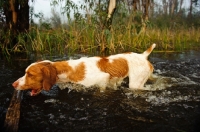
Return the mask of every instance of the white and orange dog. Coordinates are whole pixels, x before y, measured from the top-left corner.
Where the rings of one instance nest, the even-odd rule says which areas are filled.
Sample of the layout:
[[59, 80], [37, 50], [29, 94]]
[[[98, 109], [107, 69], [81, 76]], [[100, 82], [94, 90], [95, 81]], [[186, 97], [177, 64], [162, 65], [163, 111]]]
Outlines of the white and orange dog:
[[26, 90], [31, 89], [31, 96], [37, 95], [42, 90], [49, 90], [54, 84], [59, 83], [64, 83], [68, 82], [82, 85], [86, 87], [89, 87], [94, 85], [99, 87], [103, 91], [107, 86], [111, 86], [115, 87], [118, 85], [120, 85], [124, 78], [129, 77], [129, 89], [143, 89], [144, 85], [152, 73], [154, 69], [152, 65], [147, 59], [147, 58], [154, 48], [155, 48], [156, 44], [153, 44], [151, 47], [141, 54], [134, 53], [132, 52], [114, 55], [106, 57], [85, 57], [75, 60], [52, 62], [47, 60], [33, 63], [25, 69], [25, 75], [17, 80], [11, 85], [17, 90]]

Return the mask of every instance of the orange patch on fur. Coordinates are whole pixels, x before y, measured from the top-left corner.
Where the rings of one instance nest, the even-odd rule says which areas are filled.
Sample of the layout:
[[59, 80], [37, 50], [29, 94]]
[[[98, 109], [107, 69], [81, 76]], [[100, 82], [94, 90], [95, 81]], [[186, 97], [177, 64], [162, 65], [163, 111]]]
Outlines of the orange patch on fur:
[[145, 52], [149, 53], [148, 54], [152, 52], [152, 46], [148, 48]]
[[79, 64], [74, 68], [71, 67], [68, 63], [69, 62], [63, 61], [59, 62], [56, 62], [53, 64], [56, 69], [58, 74], [66, 73], [68, 78], [72, 81], [77, 82], [83, 80], [85, 76], [85, 66], [83, 62]]
[[149, 62], [148, 61], [149, 68], [150, 66], [150, 71], [152, 71], [153, 73], [154, 68], [152, 64]]
[[22, 87], [26, 88], [30, 88], [36, 90], [42, 89], [42, 88], [46, 90], [48, 90], [55, 84], [57, 77], [56, 69], [52, 66], [53, 65], [47, 62], [41, 62], [43, 63], [38, 63], [34, 65], [30, 66], [30, 68], [26, 71], [25, 86]]
[[129, 69], [128, 68], [128, 64], [126, 60], [122, 58], [117, 59], [113, 59], [112, 62], [109, 62], [109, 59], [105, 58], [103, 58], [99, 60], [97, 64], [97, 65], [100, 69], [102, 71], [110, 74], [112, 76], [109, 78], [118, 77], [125, 77], [127, 74]]
[[54, 62], [53, 65], [56, 69], [58, 74], [60, 74], [66, 72], [68, 73], [69, 72], [73, 70], [71, 66], [69, 66], [68, 62], [64, 61], [59, 61], [61, 62]]
[[69, 76], [69, 79], [75, 81], [73, 82], [77, 82], [83, 80], [85, 76], [85, 66], [83, 62], [81, 63], [77, 66], [75, 68]]

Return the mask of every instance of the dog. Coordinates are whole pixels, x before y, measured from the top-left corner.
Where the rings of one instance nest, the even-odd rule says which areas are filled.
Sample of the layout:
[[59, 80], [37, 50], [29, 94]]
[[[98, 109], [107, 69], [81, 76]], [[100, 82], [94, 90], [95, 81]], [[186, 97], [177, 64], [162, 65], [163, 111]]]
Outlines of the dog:
[[86, 87], [96, 86], [100, 88], [101, 92], [105, 90], [107, 86], [114, 87], [114, 88], [120, 85], [124, 78], [129, 77], [129, 89], [143, 89], [144, 85], [153, 72], [154, 68], [153, 66], [147, 59], [149, 55], [156, 46], [156, 44], [152, 44], [150, 48], [149, 48], [141, 54], [131, 52], [113, 55], [106, 57], [101, 57], [97, 56], [93, 57], [83, 57], [79, 59], [75, 60], [61, 61], [54, 62], [47, 60], [42, 61], [33, 63], [26, 68], [24, 76], [15, 81], [12, 85], [16, 90], [31, 90], [31, 96], [34, 96], [38, 94], [43, 90], [50, 90], [53, 85], [59, 83], [66, 83], [68, 82], [76, 84], [80, 84]]

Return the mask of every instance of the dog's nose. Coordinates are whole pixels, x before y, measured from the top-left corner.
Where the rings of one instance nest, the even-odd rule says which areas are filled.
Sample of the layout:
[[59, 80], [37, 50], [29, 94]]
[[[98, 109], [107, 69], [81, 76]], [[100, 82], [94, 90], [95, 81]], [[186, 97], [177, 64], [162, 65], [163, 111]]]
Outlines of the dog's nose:
[[17, 81], [16, 81], [11, 85], [15, 88], [18, 86], [19, 82]]

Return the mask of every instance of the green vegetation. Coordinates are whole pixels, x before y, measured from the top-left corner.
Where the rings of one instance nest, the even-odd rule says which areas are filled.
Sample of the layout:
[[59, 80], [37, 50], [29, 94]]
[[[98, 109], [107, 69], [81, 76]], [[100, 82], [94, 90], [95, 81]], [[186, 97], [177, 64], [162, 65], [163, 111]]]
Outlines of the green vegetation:
[[129, 12], [125, 4], [122, 2], [114, 15], [113, 18], [112, 26], [110, 30], [105, 27], [106, 10], [104, 6], [93, 7], [94, 9], [93, 14], [89, 13], [85, 15], [80, 14], [77, 9], [77, 5], [74, 5], [73, 9], [74, 17], [75, 18], [71, 19], [69, 10], [65, 10], [66, 15], [68, 19], [67, 23], [61, 24], [59, 15], [54, 11], [49, 23], [41, 20], [39, 25], [35, 25], [31, 26], [29, 32], [22, 33], [17, 37], [18, 41], [13, 47], [9, 47], [9, 43], [10, 41], [9, 36], [10, 36], [9, 32], [3, 32], [3, 30], [0, 30], [0, 48], [4, 54], [9, 54], [11, 50], [13, 52], [25, 52], [30, 53], [35, 52], [45, 54], [59, 55], [66, 54], [70, 55], [76, 53], [91, 54], [93, 55], [102, 53], [108, 50], [108, 54], [115, 53], [130, 51], [141, 52], [148, 47], [153, 43], [157, 44], [155, 51], [180, 51], [194, 49], [199, 49], [200, 45], [200, 23], [199, 16], [194, 14], [192, 17], [188, 17], [185, 13], [178, 13], [172, 16], [167, 14], [163, 15], [158, 14], [150, 17], [148, 22], [146, 22], [147, 26], [145, 31], [141, 31], [141, 20], [142, 14], [140, 11], [134, 12], [129, 13]]

